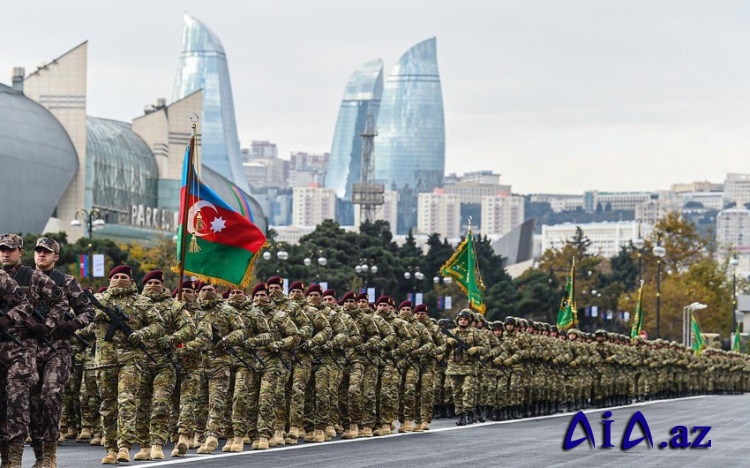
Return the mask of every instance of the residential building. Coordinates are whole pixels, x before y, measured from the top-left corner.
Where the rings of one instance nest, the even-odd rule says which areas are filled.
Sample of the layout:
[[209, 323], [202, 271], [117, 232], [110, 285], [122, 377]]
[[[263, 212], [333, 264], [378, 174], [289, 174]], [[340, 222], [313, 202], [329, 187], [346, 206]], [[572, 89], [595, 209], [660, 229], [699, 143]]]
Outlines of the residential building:
[[542, 225], [542, 238], [541, 253], [552, 248], [560, 249], [575, 236], [578, 227], [591, 242], [590, 248], [587, 253], [610, 258], [616, 256], [623, 246], [627, 247], [631, 242], [639, 237], [639, 227], [641, 238], [647, 238], [653, 230], [653, 225], [631, 221], [587, 223], [579, 224], [567, 223], [556, 225]]
[[635, 220], [648, 224], [654, 225], [672, 211], [680, 211], [680, 207], [669, 201], [664, 199], [650, 199], [636, 206], [635, 213]]
[[750, 174], [728, 173], [725, 180], [725, 190], [727, 193], [730, 200], [736, 203], [736, 208], [743, 208], [750, 200]]
[[488, 236], [502, 236], [509, 232], [515, 227], [523, 223], [524, 219], [524, 205], [525, 199], [521, 196], [515, 196], [505, 193], [489, 196], [483, 196], [481, 199], [481, 227], [480, 234]]
[[418, 196], [418, 215], [417, 232], [423, 234], [439, 233], [443, 237], [451, 239], [460, 237], [460, 203], [458, 195], [445, 193], [444, 189], [436, 189], [430, 193], [420, 193]]
[[335, 219], [336, 197], [334, 190], [317, 186], [311, 186], [307, 187], [293, 187], [292, 212], [292, 224], [295, 226], [315, 226], [328, 219]]
[[622, 210], [629, 211], [634, 211], [638, 205], [650, 199], [657, 198], [656, 194], [649, 192], [600, 192], [596, 190], [594, 191], [588, 191], [584, 192], [584, 209], [592, 213], [598, 209], [614, 211]]
[[[386, 190], [384, 193], [384, 204], [375, 206], [374, 215], [374, 220], [383, 220], [389, 222], [392, 232], [397, 223], [398, 193], [394, 191], [390, 191]], [[354, 226], [358, 227], [361, 223], [360, 211], [359, 207], [355, 206], [354, 211]]]

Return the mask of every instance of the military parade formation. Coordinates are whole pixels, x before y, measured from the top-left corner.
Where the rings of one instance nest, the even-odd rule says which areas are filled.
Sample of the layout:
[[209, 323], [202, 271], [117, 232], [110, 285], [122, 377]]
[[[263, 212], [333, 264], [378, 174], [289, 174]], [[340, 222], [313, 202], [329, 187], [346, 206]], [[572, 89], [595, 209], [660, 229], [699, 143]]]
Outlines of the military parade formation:
[[73, 277], [54, 269], [60, 252], [58, 242], [42, 236], [34, 247], [36, 269], [21, 264], [23, 238], [12, 233], [0, 236], [0, 300], [4, 303], [0, 322], [0, 455], [3, 467], [20, 468], [26, 442], [33, 449], [36, 467], [56, 467], [58, 445], [69, 439], [104, 448], [103, 464], [165, 459], [165, 446], [174, 444], [170, 457], [183, 457], [192, 450], [200, 454], [262, 450], [285, 445], [382, 436], [396, 432], [429, 432], [433, 418], [455, 418], [458, 426], [489, 420], [500, 421], [643, 401], [709, 393], [738, 394], [750, 389], [750, 359], [744, 354], [710, 349], [698, 355], [675, 341], [635, 339], [601, 330], [592, 334], [511, 316], [489, 324], [481, 314], [465, 308], [453, 318], [432, 319], [426, 306], [382, 296], [373, 302], [365, 293], [325, 291], [320, 286], [291, 282], [285, 295], [283, 279], [275, 275], [247, 290], [184, 280], [178, 298], [160, 270], [150, 271], [138, 286], [128, 265], [120, 265], [109, 270], [109, 286], [94, 293], [83, 289]]

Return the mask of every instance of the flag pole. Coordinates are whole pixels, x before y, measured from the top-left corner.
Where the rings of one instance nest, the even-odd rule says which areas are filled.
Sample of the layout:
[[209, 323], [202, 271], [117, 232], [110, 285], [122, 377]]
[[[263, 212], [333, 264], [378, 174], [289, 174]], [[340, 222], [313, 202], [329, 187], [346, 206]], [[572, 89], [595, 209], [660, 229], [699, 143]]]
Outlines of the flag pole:
[[192, 188], [194, 175], [193, 164], [195, 149], [195, 139], [197, 122], [199, 118], [197, 114], [193, 114], [189, 117], [192, 124], [190, 143], [190, 147], [187, 163], [186, 188], [182, 203], [181, 222], [181, 231], [180, 244], [178, 254], [178, 266], [179, 270], [177, 299], [183, 301], [182, 293], [183, 295], [182, 286], [185, 267], [185, 256], [187, 240], [187, 235], [188, 213], [189, 209], [188, 205]]

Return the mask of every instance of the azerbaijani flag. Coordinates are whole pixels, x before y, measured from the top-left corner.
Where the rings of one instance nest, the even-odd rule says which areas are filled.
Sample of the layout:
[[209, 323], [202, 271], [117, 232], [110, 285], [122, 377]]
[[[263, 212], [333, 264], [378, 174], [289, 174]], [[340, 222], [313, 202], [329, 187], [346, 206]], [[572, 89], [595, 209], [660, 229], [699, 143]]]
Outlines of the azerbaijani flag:
[[78, 261], [78, 276], [82, 278], [89, 276], [88, 257], [90, 257], [86, 254], [80, 254]]
[[[199, 179], [191, 162], [189, 144], [185, 154], [181, 193], [180, 212], [180, 227], [178, 233], [178, 261], [184, 260], [184, 273], [212, 283], [245, 288], [250, 284], [256, 255], [266, 243], [266, 238], [259, 228], [240, 212], [236, 211], [216, 194], [212, 189]], [[191, 245], [185, 252], [179, 252], [184, 244]], [[188, 173], [192, 182], [188, 189]], [[186, 225], [187, 233], [183, 232], [183, 225]], [[183, 242], [185, 234], [190, 237]], [[173, 268], [177, 273], [180, 268]]]

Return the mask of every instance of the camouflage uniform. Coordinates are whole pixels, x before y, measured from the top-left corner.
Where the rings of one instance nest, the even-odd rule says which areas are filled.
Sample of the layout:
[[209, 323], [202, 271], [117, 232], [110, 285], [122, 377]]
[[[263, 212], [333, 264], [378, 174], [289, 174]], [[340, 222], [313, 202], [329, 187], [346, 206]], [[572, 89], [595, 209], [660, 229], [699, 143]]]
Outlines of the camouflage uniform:
[[137, 426], [137, 433], [141, 446], [164, 445], [168, 442], [171, 434], [170, 419], [171, 397], [176, 385], [177, 375], [175, 365], [179, 366], [172, 353], [173, 344], [185, 342], [195, 336], [195, 324], [191, 317], [180, 307], [175, 305], [168, 290], [156, 291], [152, 292], [146, 288], [143, 294], [153, 302], [153, 307], [162, 319], [164, 330], [158, 340], [150, 340], [145, 343], [148, 350], [156, 358], [157, 364], [148, 360], [142, 376], [138, 395]]
[[[38, 462], [53, 455], [44, 456], [45, 452], [55, 451], [59, 435], [59, 424], [62, 411], [64, 391], [70, 377], [71, 359], [70, 343], [67, 338], [55, 340], [50, 331], [57, 329], [65, 320], [65, 315], [69, 308], [67, 296], [57, 283], [43, 272], [18, 263], [12, 266], [3, 265], [4, 270], [13, 277], [24, 292], [37, 313], [27, 325], [37, 339], [36, 367], [38, 375], [38, 379], [29, 396], [31, 438], [36, 458]], [[64, 284], [65, 277], [61, 273], [59, 281]]]
[[328, 377], [327, 367], [317, 353], [313, 354], [313, 350], [320, 348], [332, 337], [332, 329], [329, 319], [321, 309], [312, 305], [308, 305], [303, 308], [313, 327], [312, 337], [301, 345], [309, 354], [303, 355], [301, 352], [298, 356], [302, 364], [295, 367], [293, 378], [293, 390], [290, 411], [290, 426], [300, 428], [304, 426], [304, 430], [311, 433], [319, 425], [325, 426], [328, 417], [318, 425], [317, 421], [323, 411], [327, 412], [329, 401], [327, 397], [327, 392], [322, 392], [323, 387], [327, 389]]
[[371, 318], [378, 331], [379, 337], [377, 347], [373, 346], [369, 351], [368, 356], [372, 359], [368, 361], [369, 366], [365, 367], [362, 382], [363, 391], [362, 396], [362, 424], [365, 429], [364, 434], [371, 435], [371, 429], [376, 426], [381, 400], [380, 382], [381, 372], [388, 360], [384, 358], [389, 349], [395, 348], [397, 341], [396, 331], [384, 318], [377, 314], [373, 314], [369, 306], [365, 309], [359, 307], [360, 312]]
[[177, 425], [177, 431], [180, 438], [191, 440], [198, 432], [202, 432], [204, 427], [199, 420], [200, 415], [206, 412], [206, 405], [201, 406], [201, 384], [205, 375], [206, 359], [206, 351], [212, 340], [211, 322], [201, 320], [204, 314], [192, 294], [188, 297], [183, 297], [184, 301], [175, 301], [172, 307], [191, 318], [195, 326], [194, 336], [185, 337], [184, 341], [175, 343], [174, 355], [183, 371], [184, 376], [181, 381], [179, 400], [179, 415]]
[[[246, 299], [241, 302], [237, 300], [229, 303], [238, 311], [243, 323], [243, 328], [232, 332], [226, 338], [229, 345], [234, 346], [237, 353], [249, 366], [242, 364], [237, 366], [232, 407], [232, 435], [235, 439], [232, 451], [238, 451], [242, 445], [239, 440], [248, 435], [252, 438], [257, 438], [259, 433], [263, 437], [270, 437], [273, 421], [273, 411], [271, 394], [275, 370], [278, 364], [273, 362], [273, 357], [264, 350], [272, 341], [272, 331], [266, 318], [261, 310], [254, 307], [252, 301]], [[265, 363], [265, 369], [258, 360], [262, 359]]]
[[[446, 337], [449, 356], [446, 376], [451, 380], [451, 384], [456, 412], [459, 416], [457, 424], [462, 425], [467, 423], [467, 415], [471, 420], [470, 415], [475, 405], [474, 398], [474, 390], [477, 360], [488, 351], [482, 344], [484, 340], [480, 333], [469, 325], [465, 327], [458, 326], [450, 332], [457, 338]], [[471, 323], [471, 312], [464, 308], [457, 316], [457, 323], [465, 317]], [[458, 345], [458, 339], [462, 340], [468, 349], [462, 350]]]
[[208, 416], [205, 429], [206, 443], [200, 449], [200, 453], [208, 453], [217, 447], [210, 447], [209, 438], [217, 438], [222, 434], [227, 434], [228, 424], [226, 417], [230, 384], [230, 370], [233, 364], [233, 358], [226, 349], [219, 349], [214, 343], [236, 330], [242, 330], [243, 325], [233, 308], [224, 304], [220, 296], [204, 296], [205, 291], [201, 291], [198, 302], [203, 314], [199, 321], [208, 324], [212, 329], [212, 342], [204, 342], [205, 335], [199, 334], [195, 340], [201, 340], [201, 347], [203, 351], [207, 351], [207, 362], [206, 375], [208, 390]]
[[[35, 386], [39, 378], [36, 368], [36, 356], [37, 344], [36, 339], [29, 335], [24, 324], [28, 322], [32, 306], [23, 291], [7, 273], [0, 271], [0, 298], [7, 311], [0, 318], [0, 328], [4, 333], [0, 334], [0, 397], [0, 421], [4, 422], [0, 427], [0, 452], [4, 463], [10, 461], [19, 463], [15, 466], [20, 467], [24, 441], [27, 435], [27, 429], [30, 420], [29, 407], [29, 397], [31, 388]], [[17, 345], [8, 336], [16, 337], [23, 344]]]
[[406, 371], [407, 365], [405, 357], [415, 350], [420, 340], [415, 335], [407, 322], [397, 317], [395, 313], [386, 309], [378, 309], [377, 313], [389, 323], [396, 333], [397, 339], [395, 346], [390, 352], [390, 359], [384, 360], [384, 365], [381, 374], [379, 424], [390, 426], [397, 416], [399, 405], [399, 389], [402, 373]]
[[345, 382], [348, 388], [348, 381], [351, 370], [347, 361], [351, 362], [352, 350], [361, 343], [361, 338], [357, 327], [351, 317], [336, 307], [331, 309], [330, 318], [332, 329], [343, 328], [345, 336], [343, 342], [338, 346], [339, 341], [335, 339], [329, 342], [330, 350], [328, 350], [332, 364], [329, 370], [330, 415], [328, 424], [329, 436], [333, 437], [329, 428], [338, 428], [345, 418], [341, 417], [340, 398], [341, 387]]
[[[102, 430], [102, 424], [100, 411], [101, 399], [100, 399], [96, 377], [97, 372], [95, 360], [96, 336], [95, 332], [96, 328], [96, 324], [92, 322], [84, 328], [75, 333], [92, 345], [84, 350], [79, 354], [83, 369], [81, 388], [81, 392], [79, 398], [81, 410], [81, 423], [83, 428], [90, 428], [93, 437], [91, 441], [92, 445], [100, 445], [96, 442], [101, 442]], [[77, 354], [76, 360], [80, 359]]]
[[417, 410], [417, 388], [421, 386], [423, 375], [429, 372], [429, 359], [433, 354], [435, 347], [432, 336], [426, 326], [417, 320], [417, 318], [410, 311], [408, 315], [402, 313], [401, 318], [406, 321], [411, 329], [413, 340], [412, 350], [404, 355], [405, 368], [402, 373], [401, 386], [401, 399], [399, 413], [399, 420], [401, 424], [399, 432], [411, 431], [412, 423], [416, 418]]
[[121, 332], [114, 333], [111, 341], [105, 341], [105, 336], [111, 324], [107, 314], [97, 309], [94, 321], [96, 325], [96, 352], [97, 380], [101, 401], [101, 413], [107, 452], [114, 452], [119, 448], [130, 449], [138, 440], [135, 432], [136, 412], [136, 393], [138, 389], [146, 358], [143, 352], [132, 343], [136, 340], [154, 339], [161, 335], [163, 330], [161, 318], [153, 308], [149, 300], [139, 295], [135, 285], [131, 283], [130, 287], [112, 286], [103, 294], [100, 302], [106, 307], [120, 306], [129, 317], [128, 324], [135, 331], [134, 336], [128, 338]]

